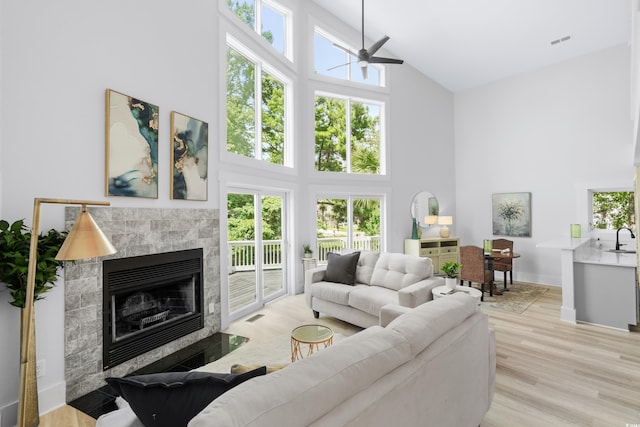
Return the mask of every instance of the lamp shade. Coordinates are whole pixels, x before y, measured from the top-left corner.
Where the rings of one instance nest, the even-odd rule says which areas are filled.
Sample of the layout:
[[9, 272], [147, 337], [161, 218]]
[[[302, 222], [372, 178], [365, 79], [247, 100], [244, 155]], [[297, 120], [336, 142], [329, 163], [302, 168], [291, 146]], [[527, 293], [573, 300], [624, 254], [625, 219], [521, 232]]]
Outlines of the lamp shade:
[[452, 217], [453, 216], [438, 216], [437, 223], [440, 225], [451, 225], [453, 224]]
[[432, 225], [437, 223], [438, 217], [437, 215], [428, 215], [424, 217], [424, 220], [425, 224]]
[[56, 260], [74, 260], [90, 258], [109, 255], [118, 252], [87, 211], [84, 205], [83, 210], [77, 219], [56, 256]]

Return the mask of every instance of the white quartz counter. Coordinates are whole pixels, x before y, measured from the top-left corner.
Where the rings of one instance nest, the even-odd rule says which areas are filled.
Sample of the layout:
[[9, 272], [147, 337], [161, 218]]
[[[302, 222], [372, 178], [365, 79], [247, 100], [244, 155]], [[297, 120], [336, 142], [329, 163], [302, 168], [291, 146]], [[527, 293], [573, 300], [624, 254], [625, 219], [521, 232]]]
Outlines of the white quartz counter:
[[629, 254], [625, 253], [612, 253], [602, 249], [589, 246], [586, 246], [575, 252], [574, 262], [582, 263], [606, 265], [622, 267], [637, 267], [637, 254], [633, 253]]

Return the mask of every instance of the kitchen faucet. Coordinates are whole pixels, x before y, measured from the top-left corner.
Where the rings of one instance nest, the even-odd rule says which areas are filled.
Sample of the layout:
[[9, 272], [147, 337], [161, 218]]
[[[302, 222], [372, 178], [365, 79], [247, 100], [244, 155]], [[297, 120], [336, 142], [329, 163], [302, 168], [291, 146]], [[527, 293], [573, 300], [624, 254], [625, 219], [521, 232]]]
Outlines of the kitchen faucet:
[[630, 228], [624, 227], [620, 227], [622, 228], [618, 228], [616, 232], [616, 245], [615, 250], [620, 250], [620, 246], [626, 245], [624, 244], [621, 245], [619, 242], [619, 231], [623, 229], [627, 229], [630, 233], [631, 234], [631, 238], [635, 238], [635, 236], [633, 232]]

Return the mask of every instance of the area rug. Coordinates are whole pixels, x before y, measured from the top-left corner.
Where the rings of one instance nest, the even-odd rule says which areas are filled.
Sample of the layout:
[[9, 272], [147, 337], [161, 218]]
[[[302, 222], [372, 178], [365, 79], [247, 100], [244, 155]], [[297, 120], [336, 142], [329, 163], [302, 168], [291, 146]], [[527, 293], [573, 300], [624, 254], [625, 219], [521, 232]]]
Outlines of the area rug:
[[[252, 365], [256, 364], [270, 366], [291, 364], [291, 358], [290, 335], [282, 334], [271, 340], [252, 339], [247, 343], [219, 359], [201, 367], [195, 370], [200, 371], [220, 373], [229, 373], [232, 365], [237, 364]], [[332, 340], [334, 344], [345, 337], [337, 332]]]
[[[512, 313], [521, 314], [539, 297], [545, 293], [549, 288], [541, 285], [536, 285], [525, 283], [515, 282], [507, 287], [509, 290], [500, 295], [489, 296], [488, 292], [485, 293], [482, 307], [487, 308], [496, 309]], [[503, 283], [498, 281], [497, 285], [498, 289], [502, 290]]]

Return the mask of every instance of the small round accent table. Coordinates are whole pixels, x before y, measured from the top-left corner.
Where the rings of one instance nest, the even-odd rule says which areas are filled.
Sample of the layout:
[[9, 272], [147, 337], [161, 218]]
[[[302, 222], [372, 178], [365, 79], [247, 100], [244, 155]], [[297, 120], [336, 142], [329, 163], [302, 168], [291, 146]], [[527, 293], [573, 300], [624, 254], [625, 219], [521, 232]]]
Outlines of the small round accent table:
[[309, 345], [306, 356], [309, 356], [319, 349], [321, 344], [326, 348], [332, 344], [334, 332], [329, 327], [321, 325], [304, 325], [296, 328], [291, 332], [291, 358], [292, 362], [303, 358], [302, 345], [305, 344]]
[[477, 299], [478, 306], [481, 302], [482, 292], [472, 287], [456, 286], [456, 289], [451, 293], [451, 289], [446, 286], [438, 286], [440, 287], [433, 288], [432, 291], [433, 298], [434, 300], [454, 293], [463, 292], [468, 294]]

